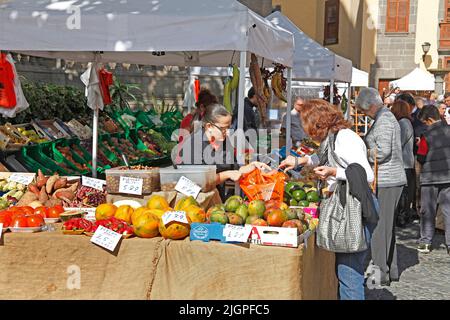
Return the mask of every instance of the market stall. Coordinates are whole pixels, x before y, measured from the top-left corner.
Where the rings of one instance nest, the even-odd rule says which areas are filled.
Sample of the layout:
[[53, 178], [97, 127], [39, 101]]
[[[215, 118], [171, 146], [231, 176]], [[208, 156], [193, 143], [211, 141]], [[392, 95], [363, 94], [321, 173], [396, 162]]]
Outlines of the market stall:
[[90, 243], [89, 238], [84, 236], [67, 236], [54, 232], [34, 234], [7, 234], [2, 237], [0, 248], [0, 267], [2, 271], [0, 278], [0, 299], [195, 299], [240, 299], [244, 300], [299, 299], [336, 299], [337, 288], [334, 272], [334, 255], [315, 247], [313, 237], [309, 240], [307, 248], [300, 247], [296, 249], [242, 245], [165, 240], [159, 237], [151, 239], [127, 239], [122, 242], [115, 255]]
[[[215, 166], [179, 166], [175, 168], [146, 167], [136, 163], [117, 167], [105, 168], [105, 180], [89, 178], [86, 170], [70, 177], [70, 172], [61, 167], [35, 171], [36, 175], [17, 174], [6, 177], [4, 194], [7, 210], [0, 212], [0, 222], [3, 228], [0, 255], [3, 270], [0, 284], [6, 296], [33, 299], [48, 298], [152, 298], [156, 299], [198, 297], [231, 299], [239, 291], [247, 298], [263, 298], [261, 294], [254, 295], [249, 288], [258, 287], [253, 279], [259, 279], [261, 290], [268, 290], [267, 274], [237, 282], [232, 273], [228, 285], [240, 284], [241, 288], [227, 288], [225, 283], [222, 291], [203, 290], [201, 285], [191, 283], [192, 289], [182, 280], [187, 271], [201, 275], [207, 289], [217, 280], [216, 276], [205, 277], [211, 266], [200, 261], [214, 255], [231, 263], [223, 270], [225, 275], [234, 268], [243, 272], [252, 266], [272, 270], [283, 270], [284, 278], [276, 280], [282, 294], [270, 295], [266, 298], [335, 298], [334, 254], [320, 250], [314, 245], [314, 231], [318, 224], [317, 211], [318, 195], [315, 182], [306, 172], [302, 181], [287, 182], [281, 173], [254, 171], [239, 182], [247, 197], [233, 196], [223, 204], [215, 200]], [[273, 25], [235, 1], [224, 0], [206, 4], [202, 1], [166, 1], [160, 4], [141, 0], [128, 4], [111, 3], [111, 8], [99, 2], [88, 8], [79, 7], [86, 23], [80, 30], [66, 30], [65, 3], [32, 3], [25, 1], [9, 1], [0, 15], [6, 31], [0, 38], [0, 48], [46, 57], [56, 57], [99, 64], [110, 61], [162, 65], [190, 65], [226, 66], [236, 57], [243, 75], [246, 65], [253, 69], [253, 76], [260, 71], [257, 55], [277, 64], [278, 76], [285, 67], [292, 66], [293, 39], [290, 33]], [[95, 163], [97, 149], [102, 150], [110, 161], [120, 157], [119, 146], [128, 146], [127, 135], [98, 136], [101, 147], [96, 148], [97, 126], [94, 120], [92, 154]], [[45, 149], [29, 150], [29, 154], [43, 158], [36, 168], [41, 169], [43, 163], [52, 163], [45, 157], [46, 151], [62, 155], [75, 149], [78, 143], [59, 145], [52, 141]], [[238, 129], [243, 127], [243, 98], [245, 77], [239, 77]], [[26, 16], [34, 11], [49, 12], [46, 20], [39, 24], [39, 33]], [[7, 290], [16, 276], [33, 273], [33, 268], [38, 268], [33, 279], [24, 276], [12, 291]], [[12, 35], [19, 29], [24, 36], [19, 41]], [[81, 289], [77, 291], [77, 271], [81, 275]], [[97, 118], [99, 106], [94, 104], [94, 119]], [[20, 16], [10, 15], [14, 10], [21, 12]], [[192, 40], [192, 34], [204, 35]], [[133, 130], [128, 130], [129, 136], [133, 139]], [[18, 182], [23, 190], [15, 190]], [[135, 132], [144, 144], [144, 137]], [[292, 72], [288, 68], [288, 82]], [[287, 96], [290, 106], [290, 89]], [[144, 33], [140, 30], [156, 30]]]

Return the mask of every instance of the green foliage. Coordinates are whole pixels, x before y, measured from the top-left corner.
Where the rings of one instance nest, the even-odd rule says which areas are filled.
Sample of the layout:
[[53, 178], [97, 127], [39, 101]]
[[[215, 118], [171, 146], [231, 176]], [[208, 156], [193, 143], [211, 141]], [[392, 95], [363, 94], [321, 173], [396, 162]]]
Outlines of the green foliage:
[[9, 122], [13, 124], [28, 123], [35, 119], [39, 119], [44, 120], [58, 118], [64, 121], [69, 121], [72, 119], [92, 115], [92, 110], [87, 107], [86, 100], [83, 91], [75, 87], [49, 84], [37, 83], [26, 81], [22, 81], [22, 86], [24, 94], [31, 107], [17, 114], [15, 118], [6, 118], [0, 117], [0, 125]]

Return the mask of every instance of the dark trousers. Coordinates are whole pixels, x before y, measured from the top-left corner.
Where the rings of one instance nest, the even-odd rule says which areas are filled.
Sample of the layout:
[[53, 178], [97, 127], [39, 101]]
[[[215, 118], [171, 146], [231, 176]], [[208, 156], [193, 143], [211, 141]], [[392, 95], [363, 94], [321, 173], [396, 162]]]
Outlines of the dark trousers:
[[416, 188], [416, 178], [415, 169], [405, 169], [405, 173], [407, 178], [407, 185], [403, 189], [396, 211], [396, 222], [397, 226], [405, 226], [408, 222], [412, 221], [414, 217], [416, 212], [413, 208], [413, 202], [415, 198]]
[[421, 186], [421, 217], [420, 221], [421, 233], [420, 243], [431, 244], [435, 231], [435, 224], [438, 205], [441, 208], [444, 219], [446, 231], [445, 233], [446, 245], [450, 247], [450, 184], [444, 184], [440, 185], [431, 185]]
[[374, 265], [378, 266], [381, 272], [382, 279], [391, 280], [397, 280], [399, 276], [397, 261], [397, 255], [395, 233], [395, 212], [404, 186], [399, 186], [397, 187], [379, 187], [377, 195], [380, 207], [380, 214], [378, 223], [374, 231], [372, 238], [371, 252]]

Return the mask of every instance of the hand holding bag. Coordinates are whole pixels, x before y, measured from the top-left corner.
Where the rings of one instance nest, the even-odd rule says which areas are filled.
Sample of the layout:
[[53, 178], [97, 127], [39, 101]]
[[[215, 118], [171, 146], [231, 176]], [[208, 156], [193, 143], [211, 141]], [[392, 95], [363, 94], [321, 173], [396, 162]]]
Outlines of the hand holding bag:
[[[329, 251], [340, 253], [347, 253], [360, 252], [366, 250], [368, 246], [365, 235], [362, 217], [362, 207], [360, 201], [351, 195], [346, 181], [337, 181], [335, 190], [330, 197], [322, 200], [320, 204], [320, 213], [319, 224], [317, 230], [317, 245]], [[338, 167], [345, 168], [334, 151], [334, 145], [335, 137], [332, 135], [327, 138], [328, 148], [328, 164], [332, 167]], [[345, 200], [344, 205], [341, 200], [341, 195]]]

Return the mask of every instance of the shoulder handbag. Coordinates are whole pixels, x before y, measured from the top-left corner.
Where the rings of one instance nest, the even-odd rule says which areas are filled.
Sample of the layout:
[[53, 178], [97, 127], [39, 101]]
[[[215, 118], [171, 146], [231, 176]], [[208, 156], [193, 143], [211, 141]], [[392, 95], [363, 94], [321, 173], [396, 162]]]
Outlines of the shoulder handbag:
[[[368, 246], [365, 235], [362, 217], [362, 209], [360, 201], [358, 200], [349, 193], [349, 188], [344, 186], [347, 181], [337, 181], [335, 190], [330, 197], [322, 200], [320, 204], [320, 214], [316, 240], [318, 246], [332, 252], [341, 253], [347, 253], [360, 252], [366, 250]], [[334, 137], [329, 137], [328, 142], [328, 162], [330, 166], [344, 168], [334, 150]], [[342, 192], [345, 192], [345, 205], [342, 205], [340, 198]]]

